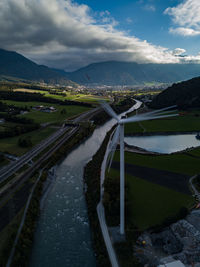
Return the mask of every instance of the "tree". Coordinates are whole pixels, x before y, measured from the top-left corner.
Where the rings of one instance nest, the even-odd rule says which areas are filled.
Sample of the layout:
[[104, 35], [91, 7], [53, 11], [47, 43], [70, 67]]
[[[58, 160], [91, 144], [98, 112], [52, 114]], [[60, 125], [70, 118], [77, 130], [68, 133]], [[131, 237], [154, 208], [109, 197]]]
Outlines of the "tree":
[[32, 146], [32, 144], [31, 137], [29, 136], [25, 137], [20, 137], [18, 140], [18, 146], [25, 148], [28, 147]]

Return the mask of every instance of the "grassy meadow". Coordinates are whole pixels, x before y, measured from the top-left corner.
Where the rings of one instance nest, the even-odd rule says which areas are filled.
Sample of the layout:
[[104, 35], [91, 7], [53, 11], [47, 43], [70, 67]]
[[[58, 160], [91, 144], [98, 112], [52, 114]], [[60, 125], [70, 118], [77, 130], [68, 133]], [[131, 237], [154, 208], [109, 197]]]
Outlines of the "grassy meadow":
[[[125, 162], [127, 163], [134, 164], [140, 166], [144, 166], [161, 170], [164, 170], [173, 172], [180, 173], [192, 176], [193, 175], [200, 172], [200, 148], [198, 148], [186, 153], [178, 153], [170, 155], [161, 155], [157, 156], [153, 155], [145, 155], [134, 153], [129, 152], [125, 152]], [[119, 152], [118, 150], [115, 154], [114, 159], [115, 161], [119, 161]], [[197, 157], [192, 157], [194, 152], [197, 156], [199, 152], [199, 158]]]
[[109, 100], [107, 97], [97, 96], [90, 94], [77, 93], [69, 92], [65, 92], [66, 95], [65, 96], [52, 94], [48, 91], [40, 90], [36, 90], [21, 88], [17, 89], [14, 89], [14, 91], [23, 92], [36, 93], [40, 93], [46, 96], [46, 97], [50, 97], [55, 99], [64, 100], [71, 100], [75, 101], [91, 103], [98, 104], [98, 101], [103, 100], [107, 101]]
[[[144, 230], [154, 226], [162, 224], [164, 220], [171, 216], [175, 216], [179, 212], [182, 207], [190, 208], [193, 203], [193, 197], [189, 195], [177, 192], [173, 190], [168, 188], [145, 180], [131, 175], [126, 173], [126, 183], [128, 187], [127, 194], [126, 198], [128, 202], [128, 217], [126, 218], [128, 222], [137, 226], [140, 230]], [[119, 171], [112, 169], [110, 170], [109, 177], [119, 177]]]
[[46, 138], [52, 134], [56, 131], [56, 129], [52, 127], [48, 127], [41, 129], [37, 130], [27, 133], [23, 134], [19, 136], [12, 137], [0, 139], [0, 152], [5, 152], [16, 155], [16, 156], [20, 156], [22, 155], [32, 148], [33, 147], [22, 147], [18, 146], [18, 142], [19, 138], [28, 137], [30, 136], [31, 137], [31, 141], [33, 146], [36, 145]]
[[[162, 224], [167, 218], [175, 216], [180, 211], [182, 207], [191, 208], [194, 203], [194, 199], [191, 195], [179, 192], [169, 187], [148, 181], [148, 177], [145, 179], [136, 177], [128, 172], [125, 176], [127, 186], [128, 216], [127, 221], [137, 226], [140, 230], [144, 230], [150, 227]], [[153, 155], [145, 155], [129, 152], [125, 152], [125, 162], [131, 164], [144, 167], [147, 167], [159, 170], [168, 171], [185, 175], [189, 177], [193, 176], [195, 174], [200, 173], [200, 148], [196, 148], [186, 153], [180, 153], [169, 155], [161, 155], [157, 156]], [[112, 168], [107, 177], [112, 177], [116, 179], [120, 178], [119, 170]], [[114, 161], [119, 161], [119, 151], [117, 151], [114, 157]]]
[[136, 133], [149, 132], [153, 133], [160, 132], [179, 132], [196, 131], [200, 131], [200, 111], [198, 110], [190, 110], [192, 111], [184, 112], [180, 112], [180, 116], [170, 118], [155, 120], [139, 122], [140, 123], [132, 123], [126, 124], [125, 129], [125, 134], [128, 135]]
[[[23, 107], [26, 106], [32, 109], [27, 113], [23, 115], [19, 115], [19, 116], [28, 118], [33, 120], [38, 123], [47, 123], [45, 122], [52, 123], [58, 123], [62, 122], [67, 119], [74, 116], [86, 111], [90, 109], [90, 108], [82, 106], [74, 105], [65, 105], [67, 106], [62, 105], [40, 102], [24, 102], [8, 100], [2, 101], [7, 104], [12, 105], [19, 107]], [[33, 110], [32, 107], [42, 105], [46, 107], [50, 107], [52, 106], [57, 109], [56, 110], [55, 112], [48, 113], [37, 110]], [[65, 110], [65, 113], [62, 114], [62, 110]]]

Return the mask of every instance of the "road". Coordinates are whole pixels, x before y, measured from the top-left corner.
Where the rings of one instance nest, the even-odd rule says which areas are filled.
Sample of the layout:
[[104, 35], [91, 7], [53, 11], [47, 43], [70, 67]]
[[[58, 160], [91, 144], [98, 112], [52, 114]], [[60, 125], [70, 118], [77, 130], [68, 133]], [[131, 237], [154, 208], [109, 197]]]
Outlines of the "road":
[[[35, 157], [40, 153], [47, 147], [53, 143], [62, 136], [72, 129], [72, 127], [66, 126], [61, 128], [49, 137], [36, 146], [18, 159], [18, 160], [7, 165], [2, 168], [1, 169], [0, 179], [0, 183], [4, 182], [7, 179], [21, 168]], [[93, 109], [82, 114], [73, 120], [74, 123], [78, 123], [84, 120], [88, 119], [96, 113], [100, 111], [101, 108], [97, 108]]]
[[6, 267], [10, 267], [12, 262], [13, 257], [15, 253], [16, 248], [21, 232], [24, 225], [24, 224], [28, 210], [28, 208], [29, 208], [32, 197], [32, 196], [37, 185], [39, 181], [42, 174], [43, 169], [42, 171], [41, 169], [38, 177], [32, 188], [26, 204], [23, 214], [22, 219], [20, 223], [20, 225], [18, 229], [17, 234], [14, 241], [11, 252], [10, 253], [6, 266]]

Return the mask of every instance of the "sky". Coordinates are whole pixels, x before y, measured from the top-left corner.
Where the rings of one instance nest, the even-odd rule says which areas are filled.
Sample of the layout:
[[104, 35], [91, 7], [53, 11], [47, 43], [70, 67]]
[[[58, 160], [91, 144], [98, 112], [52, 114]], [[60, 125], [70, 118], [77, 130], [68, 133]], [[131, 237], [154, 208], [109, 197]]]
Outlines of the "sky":
[[0, 0], [0, 47], [9, 50], [14, 50], [26, 56], [39, 64], [43, 64], [52, 67], [72, 71], [92, 63], [112, 60], [119, 61], [130, 61], [140, 63], [180, 63], [191, 62], [200, 63], [200, 0], [75, 0]]

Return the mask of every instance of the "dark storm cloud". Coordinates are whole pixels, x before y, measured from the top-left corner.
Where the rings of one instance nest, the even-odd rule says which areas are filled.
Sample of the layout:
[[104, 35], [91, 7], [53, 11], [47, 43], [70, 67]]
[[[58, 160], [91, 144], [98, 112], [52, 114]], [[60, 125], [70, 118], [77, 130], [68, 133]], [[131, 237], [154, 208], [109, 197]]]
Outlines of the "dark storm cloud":
[[0, 5], [0, 39], [1, 47], [18, 51], [42, 64], [68, 69], [72, 69], [94, 62], [108, 60], [118, 60], [142, 62], [179, 62], [180, 59], [171, 51], [165, 48], [153, 45], [145, 41], [140, 40], [133, 36], [129, 36], [115, 29], [116, 22], [109, 18], [110, 14], [105, 12], [102, 16], [102, 22], [96, 21], [94, 16], [88, 6], [84, 5], [79, 5], [68, 0], [1, 0]]

